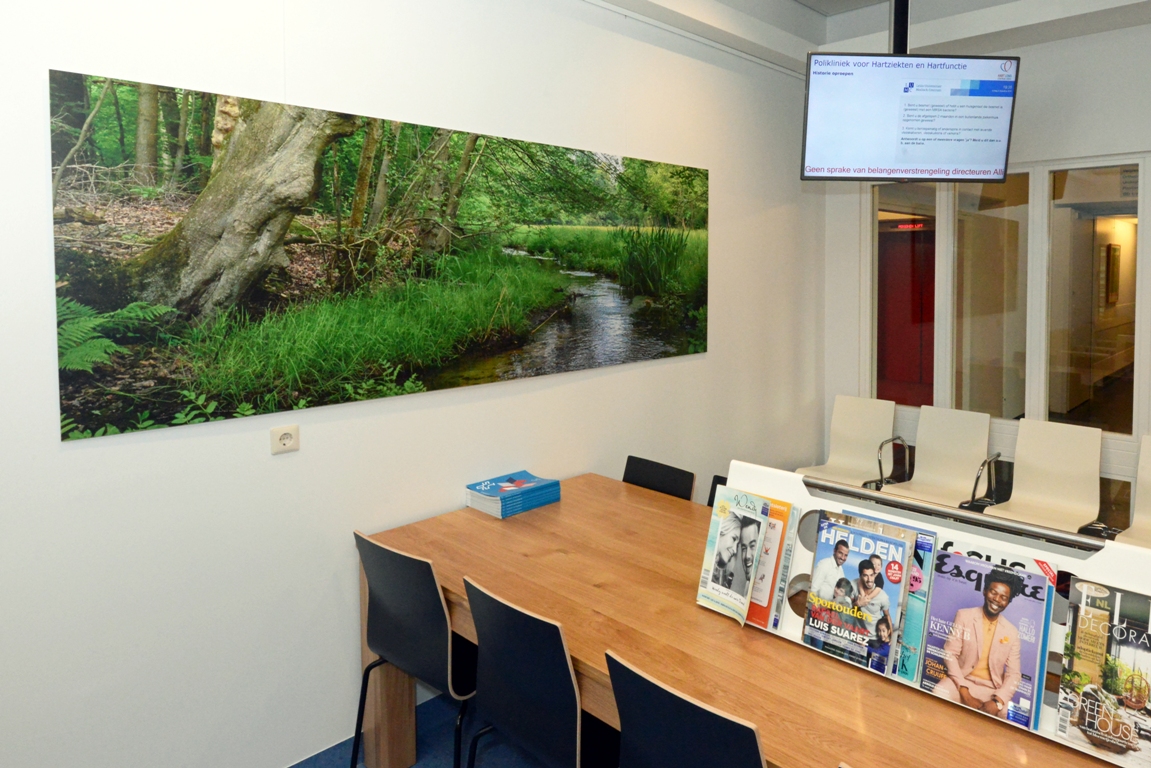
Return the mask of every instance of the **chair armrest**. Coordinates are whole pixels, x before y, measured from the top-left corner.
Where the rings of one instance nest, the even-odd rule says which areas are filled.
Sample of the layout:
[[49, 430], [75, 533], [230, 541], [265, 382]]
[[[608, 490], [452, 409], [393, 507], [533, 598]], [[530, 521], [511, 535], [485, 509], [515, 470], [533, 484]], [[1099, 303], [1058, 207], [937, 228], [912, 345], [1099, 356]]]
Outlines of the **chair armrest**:
[[[978, 469], [973, 487], [971, 498], [969, 503], [973, 504], [977, 498], [979, 482], [985, 470], [995, 463], [1001, 456], [1001, 452], [997, 452], [984, 460]], [[988, 473], [988, 494], [993, 500], [995, 490], [994, 471]]]
[[906, 457], [908, 449], [908, 443], [900, 436], [895, 436], [881, 442], [877, 450], [877, 458], [879, 473], [879, 485], [881, 489], [890, 479], [884, 472], [882, 458], [882, 450], [889, 444], [897, 442], [901, 444], [904, 448]]

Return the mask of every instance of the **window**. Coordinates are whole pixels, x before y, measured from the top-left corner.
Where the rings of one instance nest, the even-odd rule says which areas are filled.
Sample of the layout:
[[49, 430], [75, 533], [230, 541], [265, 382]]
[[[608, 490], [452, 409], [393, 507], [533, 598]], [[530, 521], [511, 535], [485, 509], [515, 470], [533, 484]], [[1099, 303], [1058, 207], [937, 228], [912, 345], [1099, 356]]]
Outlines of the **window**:
[[935, 246], [935, 185], [931, 183], [877, 185], [874, 189], [876, 220], [874, 247], [877, 270], [876, 339], [876, 397], [909, 406], [929, 405], [933, 403], [934, 359]]
[[1131, 435], [1133, 423], [1135, 326], [1135, 260], [1137, 237], [1138, 165], [1127, 165], [1051, 172], [1048, 332], [1049, 336], [1048, 389], [1049, 418], [1054, 421], [1098, 427], [1111, 432]]
[[955, 374], [953, 407], [1013, 420], [1024, 415], [1025, 403], [1028, 200], [1029, 174], [1011, 174], [1003, 184], [958, 184], [957, 189], [953, 366]]

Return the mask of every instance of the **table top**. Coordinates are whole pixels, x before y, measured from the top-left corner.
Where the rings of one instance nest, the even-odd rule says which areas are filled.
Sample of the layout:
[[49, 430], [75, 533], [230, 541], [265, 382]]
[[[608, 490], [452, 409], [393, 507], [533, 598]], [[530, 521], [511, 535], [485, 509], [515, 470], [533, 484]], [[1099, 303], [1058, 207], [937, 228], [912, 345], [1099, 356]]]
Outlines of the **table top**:
[[583, 709], [618, 727], [604, 653], [609, 649], [668, 685], [735, 716], [757, 723], [765, 759], [784, 768], [834, 768], [844, 761], [855, 768], [885, 768], [889, 766], [1102, 766], [1101, 762], [1039, 736], [834, 659], [792, 641], [738, 623], [695, 603], [711, 511], [706, 507], [589, 473], [562, 482], [562, 501], [503, 520], [467, 508], [376, 534], [373, 540], [432, 561], [447, 598], [454, 630], [475, 640], [462, 580], [466, 576], [503, 599], [561, 623], [577, 675]]

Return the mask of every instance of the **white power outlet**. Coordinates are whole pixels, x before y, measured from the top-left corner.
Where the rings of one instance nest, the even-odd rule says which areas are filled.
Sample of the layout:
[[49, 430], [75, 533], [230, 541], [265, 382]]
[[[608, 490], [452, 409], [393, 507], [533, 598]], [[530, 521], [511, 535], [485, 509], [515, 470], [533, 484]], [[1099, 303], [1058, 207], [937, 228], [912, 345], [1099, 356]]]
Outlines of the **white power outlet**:
[[298, 451], [300, 446], [300, 438], [298, 425], [287, 426], [274, 428], [270, 430], [271, 453], [275, 455], [290, 452]]

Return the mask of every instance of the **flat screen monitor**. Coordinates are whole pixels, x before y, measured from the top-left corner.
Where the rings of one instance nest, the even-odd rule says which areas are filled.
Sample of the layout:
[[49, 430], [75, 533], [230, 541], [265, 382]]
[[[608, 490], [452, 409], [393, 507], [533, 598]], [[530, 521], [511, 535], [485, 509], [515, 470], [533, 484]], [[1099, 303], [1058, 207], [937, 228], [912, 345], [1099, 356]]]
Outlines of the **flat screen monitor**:
[[807, 83], [801, 179], [808, 180], [915, 180], [995, 182], [1005, 180], [1019, 63], [1019, 57], [938, 56], [809, 53]]

